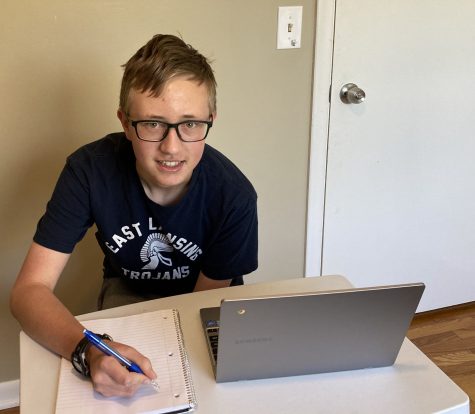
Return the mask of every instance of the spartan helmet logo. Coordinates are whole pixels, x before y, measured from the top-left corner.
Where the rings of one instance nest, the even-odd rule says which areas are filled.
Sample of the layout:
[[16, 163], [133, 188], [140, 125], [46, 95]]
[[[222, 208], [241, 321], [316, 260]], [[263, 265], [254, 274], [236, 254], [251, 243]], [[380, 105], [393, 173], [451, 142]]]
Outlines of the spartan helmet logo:
[[162, 253], [167, 252], [172, 252], [173, 248], [170, 243], [167, 237], [160, 233], [154, 233], [149, 235], [141, 250], [140, 255], [142, 262], [149, 262], [141, 269], [156, 269], [161, 262], [168, 266], [172, 266], [172, 262], [171, 259], [163, 256]]

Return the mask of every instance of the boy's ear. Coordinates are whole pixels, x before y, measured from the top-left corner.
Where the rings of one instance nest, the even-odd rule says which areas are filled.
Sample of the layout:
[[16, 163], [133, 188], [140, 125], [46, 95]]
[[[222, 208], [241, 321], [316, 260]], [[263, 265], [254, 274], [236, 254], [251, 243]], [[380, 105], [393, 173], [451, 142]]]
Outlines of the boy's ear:
[[127, 128], [128, 128], [128, 119], [124, 112], [120, 109], [118, 109], [117, 112], [117, 116], [121, 123], [124, 130]]
[[129, 120], [126, 114], [120, 109], [118, 109], [117, 112], [117, 116], [120, 121], [125, 134], [128, 140], [131, 140], [131, 135], [130, 137], [131, 131]]

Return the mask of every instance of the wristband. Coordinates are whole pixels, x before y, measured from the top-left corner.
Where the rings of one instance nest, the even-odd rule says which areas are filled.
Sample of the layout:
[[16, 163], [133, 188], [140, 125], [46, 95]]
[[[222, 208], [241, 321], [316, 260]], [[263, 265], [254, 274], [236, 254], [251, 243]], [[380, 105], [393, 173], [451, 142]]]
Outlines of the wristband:
[[[75, 348], [71, 355], [71, 362], [76, 371], [84, 376], [89, 377], [90, 373], [89, 365], [86, 359], [86, 352], [91, 344], [85, 336], [79, 342]], [[110, 341], [114, 340], [107, 334], [95, 334], [102, 339], [105, 339]]]

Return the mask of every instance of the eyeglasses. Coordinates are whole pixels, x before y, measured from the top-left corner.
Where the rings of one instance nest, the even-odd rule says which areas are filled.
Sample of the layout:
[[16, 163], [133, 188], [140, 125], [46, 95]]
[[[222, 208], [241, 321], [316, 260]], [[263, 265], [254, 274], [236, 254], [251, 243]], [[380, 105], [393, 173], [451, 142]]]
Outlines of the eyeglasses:
[[140, 120], [132, 121], [131, 119], [131, 124], [134, 128], [139, 139], [150, 142], [161, 142], [166, 138], [171, 128], [175, 129], [180, 140], [184, 142], [195, 142], [204, 140], [207, 136], [209, 131], [213, 124], [213, 121], [208, 121], [188, 120], [173, 124], [155, 120]]

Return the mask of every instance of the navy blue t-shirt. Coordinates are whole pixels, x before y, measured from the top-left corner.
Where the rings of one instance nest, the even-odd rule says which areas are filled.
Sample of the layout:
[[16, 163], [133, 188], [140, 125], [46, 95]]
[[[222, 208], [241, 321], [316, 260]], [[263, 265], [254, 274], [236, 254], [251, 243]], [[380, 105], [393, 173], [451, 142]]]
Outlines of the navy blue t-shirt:
[[43, 246], [64, 253], [71, 253], [76, 243], [82, 239], [88, 228], [95, 224], [97, 228], [96, 237], [104, 253], [104, 277], [123, 277], [133, 291], [168, 296], [192, 291], [200, 271], [212, 279], [234, 279], [238, 284], [242, 276], [257, 269], [257, 195], [252, 185], [234, 164], [218, 151], [206, 144], [202, 159], [193, 172], [186, 195], [176, 205], [163, 207], [150, 200], [146, 195], [136, 171], [135, 158], [131, 144], [122, 133], [114, 133], [81, 148], [69, 156], [57, 183], [44, 215], [39, 221], [34, 241]]

